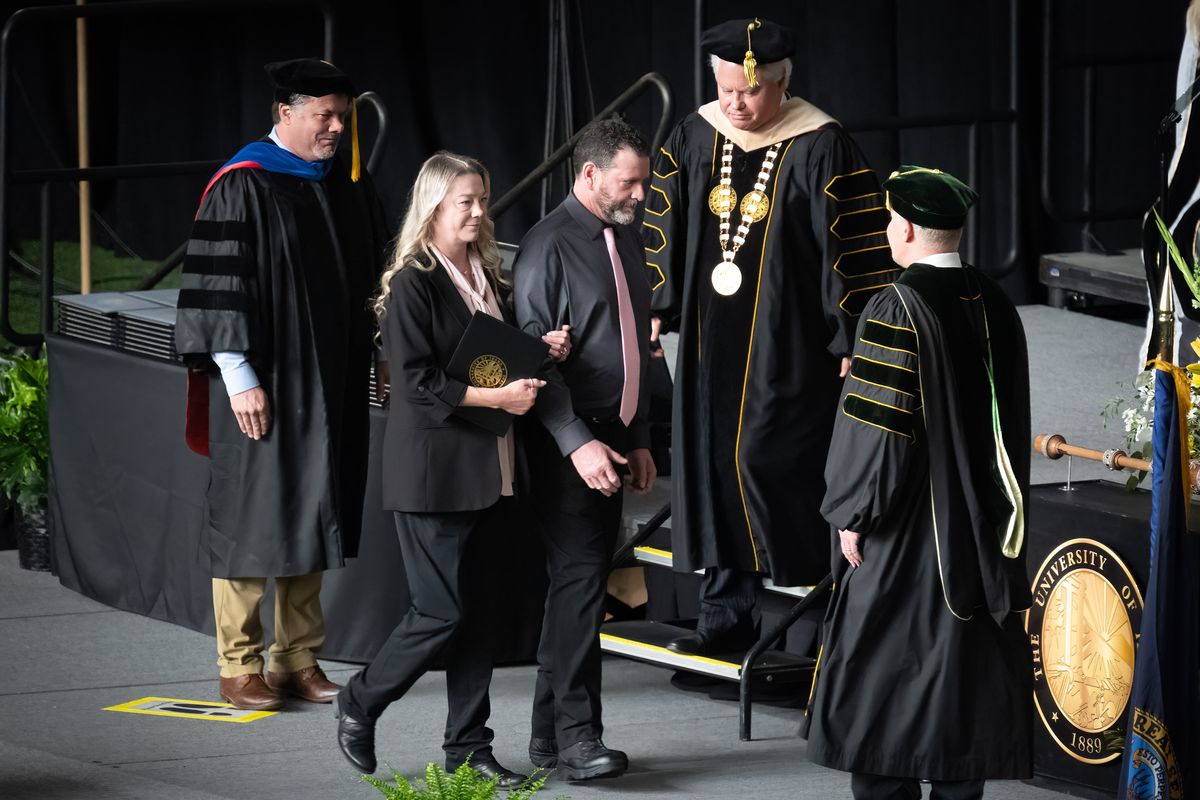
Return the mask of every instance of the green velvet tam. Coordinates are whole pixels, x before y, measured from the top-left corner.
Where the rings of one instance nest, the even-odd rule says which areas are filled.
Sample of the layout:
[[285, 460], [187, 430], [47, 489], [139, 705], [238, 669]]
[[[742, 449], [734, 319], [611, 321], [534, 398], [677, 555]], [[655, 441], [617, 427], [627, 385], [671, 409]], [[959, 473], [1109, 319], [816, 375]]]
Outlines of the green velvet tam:
[[886, 192], [887, 207], [915, 225], [927, 228], [947, 230], [960, 229], [963, 225], [968, 211], [978, 199], [978, 193], [954, 176], [940, 170], [908, 165], [904, 165], [890, 175], [883, 185]]
[[320, 97], [332, 94], [343, 94], [352, 99], [357, 94], [349, 77], [332, 63], [315, 58], [301, 58], [267, 64], [265, 70], [274, 85], [274, 97], [277, 102], [287, 102], [292, 94], [297, 94]]
[[710, 53], [725, 61], [741, 64], [750, 49], [759, 66], [789, 58], [796, 50], [792, 30], [770, 21], [759, 19], [759, 26], [748, 32], [748, 27], [756, 21], [752, 18], [727, 21], [709, 28], [702, 33], [701, 44], [703, 51]]

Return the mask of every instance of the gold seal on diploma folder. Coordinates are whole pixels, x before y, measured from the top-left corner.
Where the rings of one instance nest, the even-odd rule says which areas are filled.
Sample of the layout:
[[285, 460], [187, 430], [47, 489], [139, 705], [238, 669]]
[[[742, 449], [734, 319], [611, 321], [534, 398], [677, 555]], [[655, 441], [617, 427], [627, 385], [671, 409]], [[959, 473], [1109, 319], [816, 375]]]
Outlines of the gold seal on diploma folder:
[[[536, 376], [543, 362], [549, 357], [549, 346], [539, 338], [526, 333], [503, 321], [477, 311], [472, 317], [445, 369], [449, 376], [470, 386], [491, 389], [500, 388], [513, 381]], [[492, 408], [460, 406], [454, 410], [454, 415], [478, 425], [498, 436], [504, 436], [512, 424], [512, 415], [500, 409]]]
[[477, 357], [472, 361], [468, 371], [469, 382], [471, 386], [482, 388], [501, 388], [507, 383], [508, 368], [502, 359], [492, 354], [485, 354]]

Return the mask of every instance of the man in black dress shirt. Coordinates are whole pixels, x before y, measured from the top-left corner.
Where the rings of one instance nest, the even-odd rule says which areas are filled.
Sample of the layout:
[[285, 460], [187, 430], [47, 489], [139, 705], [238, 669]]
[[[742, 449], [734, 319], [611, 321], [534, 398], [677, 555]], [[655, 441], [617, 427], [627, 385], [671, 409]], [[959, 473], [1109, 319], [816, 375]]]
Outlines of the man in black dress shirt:
[[632, 489], [643, 493], [652, 487], [656, 474], [649, 450], [647, 374], [650, 294], [641, 239], [633, 224], [649, 173], [648, 147], [638, 132], [618, 117], [594, 122], [582, 135], [574, 152], [576, 178], [571, 194], [525, 236], [513, 270], [517, 324], [536, 336], [570, 325], [574, 349], [541, 389], [535, 409], [540, 422], [527, 425], [526, 442], [532, 478], [532, 495], [546, 548], [550, 582], [539, 652], [529, 757], [536, 767], [560, 767], [571, 780], [618, 776], [628, 768], [627, 755], [602, 744], [599, 627], [602, 621], [606, 578], [621, 522], [621, 473], [627, 470]]

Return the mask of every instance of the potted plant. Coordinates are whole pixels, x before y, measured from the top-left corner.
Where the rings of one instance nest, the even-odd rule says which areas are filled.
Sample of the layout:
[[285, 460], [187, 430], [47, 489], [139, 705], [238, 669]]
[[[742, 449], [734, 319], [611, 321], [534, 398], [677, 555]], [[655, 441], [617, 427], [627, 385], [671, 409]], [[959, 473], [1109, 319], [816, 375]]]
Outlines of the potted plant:
[[26, 354], [0, 358], [0, 492], [10, 500], [17, 513], [17, 541], [21, 568], [49, 571], [50, 567], [50, 544], [46, 525], [49, 442], [47, 408], [48, 366], [45, 357], [35, 358]]
[[[486, 779], [467, 762], [449, 774], [435, 763], [431, 762], [426, 765], [424, 781], [418, 780], [411, 783], [400, 773], [393, 769], [393, 781], [389, 782], [370, 775], [363, 775], [362, 780], [373, 786], [388, 800], [494, 800], [500, 796], [495, 779]], [[534, 775], [521, 786], [508, 792], [507, 800], [527, 800], [542, 788], [546, 780], [545, 775]]]

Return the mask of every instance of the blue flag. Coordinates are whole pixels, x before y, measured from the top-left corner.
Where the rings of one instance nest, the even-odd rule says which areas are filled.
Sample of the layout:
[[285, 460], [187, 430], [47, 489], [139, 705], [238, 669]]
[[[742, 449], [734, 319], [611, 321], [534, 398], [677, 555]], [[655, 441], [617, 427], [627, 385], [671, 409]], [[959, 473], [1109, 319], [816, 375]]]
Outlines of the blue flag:
[[1186, 372], [1160, 361], [1154, 363], [1156, 372], [1153, 436], [1153, 469], [1149, 575], [1130, 700], [1125, 749], [1120, 772], [1119, 800], [1200, 800], [1200, 787], [1197, 783], [1197, 731], [1200, 630], [1197, 588], [1200, 576], [1196, 535], [1188, 532], [1186, 514], [1190, 496], [1186, 420], [1190, 394]]

